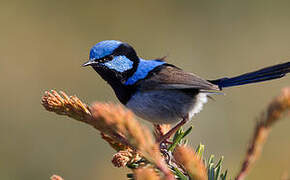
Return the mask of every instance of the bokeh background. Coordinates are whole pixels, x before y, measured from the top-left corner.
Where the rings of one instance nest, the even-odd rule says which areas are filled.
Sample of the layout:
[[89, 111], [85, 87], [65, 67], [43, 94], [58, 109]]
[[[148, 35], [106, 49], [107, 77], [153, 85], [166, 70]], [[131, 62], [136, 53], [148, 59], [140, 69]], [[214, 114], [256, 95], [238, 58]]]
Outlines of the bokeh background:
[[[87, 60], [90, 47], [99, 41], [109, 39], [123, 40], [133, 45], [140, 56], [147, 59], [168, 56], [167, 61], [209, 79], [235, 75], [262, 67], [290, 60], [290, 1], [274, 0], [248, 0], [232, 1], [228, 0], [210, 1], [177, 0], [159, 1], [150, 0], [139, 1], [86, 0], [80, 1], [58, 0], [0, 0], [0, 80], [1, 84], [0, 105], [0, 169], [1, 179], [14, 180], [47, 179], [54, 173], [63, 176], [66, 180], [125, 179], [126, 170], [114, 168], [110, 161], [114, 152], [100, 137], [94, 129], [84, 124], [45, 111], [40, 104], [40, 98], [46, 89], [64, 90], [69, 94], [75, 94], [88, 103], [96, 101], [117, 101], [111, 89], [91, 68], [81, 68], [81, 64]], [[230, 176], [234, 177], [239, 169], [257, 117], [271, 99], [279, 93], [281, 88], [289, 85], [290, 76], [280, 80], [225, 90], [226, 96], [215, 96], [215, 101], [210, 101], [201, 113], [190, 122], [195, 126], [190, 136], [190, 142], [194, 147], [201, 142], [206, 145], [206, 155], [214, 154], [218, 157], [225, 155], [224, 167], [229, 169]], [[255, 166], [248, 179], [279, 179], [284, 172], [290, 173], [290, 121], [289, 117], [276, 124], [265, 147], [261, 158]]]

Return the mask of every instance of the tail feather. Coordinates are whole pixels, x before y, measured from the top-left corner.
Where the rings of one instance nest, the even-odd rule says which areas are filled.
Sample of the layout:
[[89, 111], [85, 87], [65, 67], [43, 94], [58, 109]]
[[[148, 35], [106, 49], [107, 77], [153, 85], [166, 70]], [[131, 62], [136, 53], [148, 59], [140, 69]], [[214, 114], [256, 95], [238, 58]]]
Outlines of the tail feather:
[[266, 81], [283, 77], [284, 76], [288, 73], [290, 72], [290, 62], [286, 62], [286, 63], [276, 65], [268, 67], [252, 72], [240, 75], [235, 77], [229, 78], [227, 78], [227, 77], [215, 80], [211, 80], [210, 82], [214, 84], [219, 86], [220, 89], [227, 87], [235, 86], [253, 83], [259, 82]]

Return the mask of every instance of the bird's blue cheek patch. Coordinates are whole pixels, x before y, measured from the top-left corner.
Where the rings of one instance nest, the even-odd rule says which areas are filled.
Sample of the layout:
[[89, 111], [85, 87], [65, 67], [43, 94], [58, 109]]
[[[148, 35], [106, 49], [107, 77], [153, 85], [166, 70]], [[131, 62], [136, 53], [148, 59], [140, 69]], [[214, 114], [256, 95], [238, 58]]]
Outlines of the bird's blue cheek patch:
[[149, 72], [158, 66], [159, 66], [165, 63], [165, 62], [153, 60], [146, 60], [140, 59], [140, 61], [137, 69], [135, 73], [129, 78], [128, 79], [125, 83], [125, 85], [132, 85], [138, 81], [139, 80], [146, 78]]
[[103, 65], [110, 69], [112, 69], [122, 73], [123, 72], [124, 72], [133, 68], [133, 62], [130, 60], [125, 56], [117, 56], [115, 57], [114, 58], [114, 59], [105, 63], [103, 63]]

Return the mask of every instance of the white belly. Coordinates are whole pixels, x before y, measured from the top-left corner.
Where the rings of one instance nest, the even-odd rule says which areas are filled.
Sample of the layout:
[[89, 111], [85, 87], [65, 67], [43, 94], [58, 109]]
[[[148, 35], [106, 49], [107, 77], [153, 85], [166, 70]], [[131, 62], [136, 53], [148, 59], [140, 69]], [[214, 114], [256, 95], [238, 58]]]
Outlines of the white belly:
[[157, 90], [153, 91], [148, 91], [138, 92], [133, 95], [126, 105], [126, 107], [130, 109], [138, 116], [148, 121], [155, 123], [164, 123], [168, 124], [177, 122], [188, 115], [190, 119], [197, 113], [201, 111], [203, 104], [207, 102], [207, 95], [204, 93], [192, 94], [185, 93], [179, 90]]

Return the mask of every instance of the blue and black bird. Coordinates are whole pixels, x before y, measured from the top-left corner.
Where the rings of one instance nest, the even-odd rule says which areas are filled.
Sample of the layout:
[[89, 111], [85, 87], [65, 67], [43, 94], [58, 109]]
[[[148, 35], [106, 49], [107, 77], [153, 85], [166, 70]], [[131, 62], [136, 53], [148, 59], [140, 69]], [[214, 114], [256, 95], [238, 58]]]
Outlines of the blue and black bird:
[[160, 59], [149, 60], [145, 60], [137, 56], [136, 52], [129, 44], [114, 40], [108, 40], [97, 43], [90, 51], [89, 61], [82, 66], [92, 66], [97, 73], [112, 87], [117, 97], [121, 103], [131, 110], [138, 116], [153, 123], [175, 123], [179, 122], [172, 130], [168, 132], [162, 140], [169, 137], [173, 133], [188, 120], [192, 118], [197, 113], [202, 109], [203, 104], [207, 102], [208, 94], [220, 91], [224, 88], [265, 81], [280, 78], [290, 72], [290, 62], [267, 67], [256, 71], [230, 78], [227, 77], [215, 80], [206, 80], [192, 73], [186, 72], [179, 68]]

